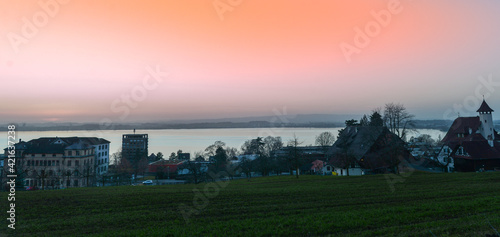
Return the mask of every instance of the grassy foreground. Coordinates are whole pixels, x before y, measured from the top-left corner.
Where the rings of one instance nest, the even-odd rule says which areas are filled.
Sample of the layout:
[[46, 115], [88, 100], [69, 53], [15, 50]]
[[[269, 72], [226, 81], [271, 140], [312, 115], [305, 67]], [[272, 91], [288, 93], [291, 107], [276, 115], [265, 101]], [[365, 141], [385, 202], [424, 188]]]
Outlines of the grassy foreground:
[[[495, 229], [500, 231], [500, 172], [486, 173], [432, 174], [414, 173], [405, 178], [400, 175], [393, 193], [384, 175], [354, 177], [302, 176], [298, 179], [290, 176], [271, 177], [229, 181], [225, 183], [217, 183], [192, 185], [130, 186], [99, 188], [82, 188], [63, 190], [24, 192], [16, 192], [16, 230], [12, 231], [7, 228], [7, 221], [3, 218], [0, 234], [27, 236], [73, 236], [83, 235], [126, 236], [316, 236], [483, 236], [496, 234]], [[2, 211], [8, 208], [6, 192], [0, 194]]]

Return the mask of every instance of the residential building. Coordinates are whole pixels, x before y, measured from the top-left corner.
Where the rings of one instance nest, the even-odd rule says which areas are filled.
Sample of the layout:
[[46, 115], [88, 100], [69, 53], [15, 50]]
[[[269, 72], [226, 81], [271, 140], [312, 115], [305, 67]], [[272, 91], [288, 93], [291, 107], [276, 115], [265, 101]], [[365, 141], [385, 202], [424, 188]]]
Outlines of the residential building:
[[412, 163], [416, 163], [414, 159], [406, 148], [405, 142], [385, 127], [371, 126], [350, 126], [345, 129], [329, 151], [326, 153], [329, 158], [329, 162], [334, 168], [334, 172], [338, 175], [362, 175], [366, 173], [402, 172]]
[[148, 172], [152, 175], [157, 175], [159, 179], [172, 179], [176, 177], [177, 176], [178, 168], [181, 165], [186, 162], [185, 160], [181, 161], [157, 160], [159, 161], [157, 161], [152, 163], [148, 165]]
[[438, 157], [440, 163], [446, 165], [449, 171], [460, 171], [464, 172], [492, 170], [500, 170], [500, 137], [494, 128], [492, 115], [493, 111], [484, 99], [477, 111], [479, 115], [475, 117], [457, 117], [441, 142], [443, 145]]
[[110, 142], [107, 140], [102, 138], [90, 137], [83, 137], [79, 139], [84, 140], [94, 146], [96, 155], [95, 160], [96, 170], [96, 174], [98, 175], [102, 175], [108, 172], [109, 168], [109, 161], [110, 153], [109, 155], [110, 146]]
[[240, 155], [232, 157], [231, 161], [230, 159], [231, 164], [240, 163], [244, 160], [252, 161], [256, 160], [259, 156], [258, 154], [250, 154], [246, 155]]
[[321, 160], [314, 160], [316, 161], [311, 162], [311, 167], [310, 169], [313, 174], [330, 175], [332, 175], [333, 169], [333, 167], [326, 162]]
[[147, 158], [148, 150], [148, 134], [124, 134], [122, 137], [122, 158], [129, 160], [133, 164], [143, 158]]
[[[7, 163], [7, 159], [8, 160], [6, 156], [4, 155], [6, 154], [0, 154], [0, 181], [3, 181], [4, 164], [4, 162]], [[2, 183], [4, 182], [0, 182], [0, 184]], [[1, 191], [1, 187], [0, 189]]]
[[[100, 139], [96, 138], [62, 137], [43, 137], [45, 138], [34, 139], [27, 142], [20, 141], [14, 145], [16, 149], [16, 172], [19, 180], [23, 182], [21, 185], [37, 187], [41, 189], [55, 189], [73, 187], [85, 187], [95, 185], [96, 176], [96, 149], [94, 145], [91, 141]], [[4, 149], [6, 156], [9, 149]]]

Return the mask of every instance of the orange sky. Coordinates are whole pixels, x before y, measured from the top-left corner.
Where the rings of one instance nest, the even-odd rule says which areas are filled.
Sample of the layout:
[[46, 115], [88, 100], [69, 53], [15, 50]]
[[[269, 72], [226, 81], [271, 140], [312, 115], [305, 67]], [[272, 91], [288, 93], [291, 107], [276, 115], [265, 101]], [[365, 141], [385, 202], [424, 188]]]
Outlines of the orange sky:
[[[0, 77], [5, 88], [0, 96], [3, 101], [0, 117], [3, 122], [34, 121], [99, 121], [103, 118], [126, 121], [184, 119], [271, 115], [273, 109], [287, 107], [290, 113], [366, 113], [389, 102], [401, 102], [420, 118], [442, 118], [444, 111], [474, 95], [475, 89], [479, 85], [478, 76], [493, 74], [493, 81], [500, 81], [499, 54], [500, 30], [497, 26], [500, 3], [486, 0], [472, 1], [428, 1], [296, 0], [242, 0], [240, 5], [232, 6], [225, 0], [219, 2], [233, 9], [224, 13], [222, 21], [211, 0], [174, 1], [170, 0], [66, 0], [14, 1], [0, 0]], [[387, 11], [392, 3], [399, 7], [400, 13], [392, 14], [389, 23], [381, 29], [359, 53], [351, 55], [349, 63], [339, 46], [343, 43], [355, 45], [356, 27], [364, 31], [367, 24], [376, 22], [371, 12]], [[121, 98], [141, 86], [143, 78], [148, 75], [147, 67], [158, 66], [171, 74], [135, 106], [126, 105]], [[22, 34], [27, 24], [33, 24], [36, 31], [30, 35]], [[488, 100], [493, 108], [500, 96], [493, 92]], [[48, 10], [44, 10], [43, 4], [48, 4]]]

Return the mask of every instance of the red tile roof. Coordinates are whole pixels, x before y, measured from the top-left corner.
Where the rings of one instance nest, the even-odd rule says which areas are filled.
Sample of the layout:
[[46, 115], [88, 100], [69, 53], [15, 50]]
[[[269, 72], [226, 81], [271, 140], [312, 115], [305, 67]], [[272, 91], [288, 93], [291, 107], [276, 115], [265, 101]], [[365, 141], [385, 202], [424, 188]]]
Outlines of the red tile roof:
[[[451, 147], [456, 145], [460, 143], [464, 140], [470, 135], [474, 134], [478, 131], [480, 124], [480, 120], [478, 116], [474, 117], [460, 117], [455, 120], [445, 136], [442, 140], [443, 143], [447, 144]], [[464, 136], [459, 137], [459, 134], [463, 134]]]
[[[452, 156], [457, 158], [472, 159], [500, 159], [500, 144], [498, 141], [494, 141], [494, 147], [491, 147], [488, 142], [481, 134], [476, 132], [479, 130], [480, 122], [479, 117], [461, 117], [456, 119], [446, 135], [443, 139], [442, 142], [446, 145], [455, 150], [462, 146], [464, 149], [470, 156], [456, 155]], [[458, 136], [459, 134], [463, 134], [463, 136]]]
[[462, 158], [475, 160], [482, 159], [500, 159], [500, 144], [496, 141], [494, 148], [489, 145], [487, 140], [483, 138], [482, 142], [477, 140], [475, 141], [464, 141], [461, 145], [464, 149], [470, 156], [461, 156], [457, 155], [454, 157], [458, 157]]

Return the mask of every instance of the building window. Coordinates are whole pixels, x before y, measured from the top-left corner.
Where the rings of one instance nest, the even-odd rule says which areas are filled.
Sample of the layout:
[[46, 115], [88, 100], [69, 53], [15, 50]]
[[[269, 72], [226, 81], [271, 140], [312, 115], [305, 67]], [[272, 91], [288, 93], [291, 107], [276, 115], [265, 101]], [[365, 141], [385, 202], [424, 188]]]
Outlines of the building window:
[[60, 160], [56, 161], [56, 165], [59, 166], [59, 161]]
[[459, 155], [464, 155], [464, 151], [463, 147], [459, 147], [459, 150], [458, 151]]
[[76, 156], [79, 156], [80, 155], [80, 151], [76, 151]]
[[69, 187], [71, 186], [71, 183], [69, 179], [68, 178], [66, 186]]
[[79, 161], [77, 160], [75, 160], [75, 166], [79, 166]]
[[45, 157], [47, 155], [43, 154], [42, 153], [42, 157]]
[[77, 187], [78, 187], [78, 180], [74, 180], [74, 185], [72, 186]]
[[32, 154], [31, 153], [31, 157], [34, 157], [36, 155]]
[[67, 162], [68, 166], [71, 166], [72, 165], [72, 161], [70, 160]]
[[52, 157], [56, 157], [56, 154], [52, 154]]
[[68, 151], [68, 156], [72, 156], [72, 151]]

